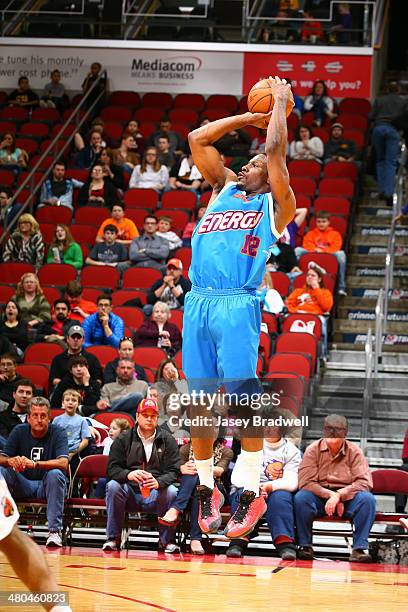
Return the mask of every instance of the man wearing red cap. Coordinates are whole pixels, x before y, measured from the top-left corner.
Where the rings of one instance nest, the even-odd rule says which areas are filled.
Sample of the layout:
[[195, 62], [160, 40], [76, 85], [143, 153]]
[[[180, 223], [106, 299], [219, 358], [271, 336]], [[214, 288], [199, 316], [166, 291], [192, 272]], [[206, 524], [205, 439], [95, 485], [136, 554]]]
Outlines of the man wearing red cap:
[[[176, 497], [177, 490], [173, 485], [179, 474], [180, 459], [176, 441], [169, 433], [158, 428], [159, 409], [156, 401], [152, 399], [143, 399], [138, 406], [136, 418], [137, 422], [134, 428], [123, 433], [113, 442], [110, 452], [107, 473], [109, 481], [106, 488], [107, 526], [107, 539], [103, 546], [104, 551], [120, 551], [121, 536], [126, 510], [146, 512], [160, 516], [164, 515]], [[178, 548], [174, 543], [174, 528], [159, 525], [159, 550], [171, 553], [178, 552]]]
[[191, 281], [183, 276], [183, 265], [181, 260], [177, 258], [171, 258], [167, 263], [166, 272], [162, 279], [155, 281], [148, 291], [147, 300], [147, 304], [143, 309], [147, 317], [151, 315], [152, 310], [152, 306], [158, 301], [166, 303], [170, 309], [183, 308], [185, 295], [191, 290]]

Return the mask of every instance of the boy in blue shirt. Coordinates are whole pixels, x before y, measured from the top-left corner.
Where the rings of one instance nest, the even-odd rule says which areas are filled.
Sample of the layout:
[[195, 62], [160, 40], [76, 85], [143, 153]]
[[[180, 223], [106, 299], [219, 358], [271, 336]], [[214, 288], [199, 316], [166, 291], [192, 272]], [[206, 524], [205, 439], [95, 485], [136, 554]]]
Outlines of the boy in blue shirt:
[[53, 421], [54, 424], [64, 429], [67, 435], [68, 442], [69, 458], [72, 470], [78, 465], [81, 451], [83, 451], [88, 445], [90, 434], [87, 419], [76, 413], [80, 404], [81, 398], [80, 393], [73, 389], [68, 389], [63, 392], [62, 407], [64, 414], [57, 416]]

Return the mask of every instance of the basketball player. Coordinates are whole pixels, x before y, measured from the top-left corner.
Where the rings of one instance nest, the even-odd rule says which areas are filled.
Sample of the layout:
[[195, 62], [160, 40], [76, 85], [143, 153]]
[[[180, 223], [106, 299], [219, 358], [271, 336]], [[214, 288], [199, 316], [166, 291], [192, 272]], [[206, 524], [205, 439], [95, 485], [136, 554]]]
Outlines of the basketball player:
[[[17, 526], [19, 514], [15, 503], [2, 476], [0, 474], [0, 551], [5, 554], [17, 575], [31, 591], [38, 593], [52, 593], [55, 597], [54, 602], [58, 600], [59, 589], [40, 548], [27, 536], [20, 531]], [[42, 603], [44, 609], [53, 612], [73, 612], [69, 606], [52, 603]], [[18, 457], [22, 462], [26, 458]]]
[[[218, 120], [202, 126], [189, 134], [189, 141], [195, 165], [214, 189], [207, 211], [195, 229], [192, 238], [192, 259], [190, 274], [192, 289], [185, 298], [183, 348], [183, 370], [190, 383], [190, 388], [199, 386], [193, 381], [200, 381], [200, 389], [218, 388], [222, 381], [255, 381], [261, 317], [259, 300], [256, 296], [256, 288], [261, 284], [270, 250], [294, 215], [296, 207], [294, 195], [290, 187], [286, 161], [287, 132], [286, 109], [294, 104], [290, 85], [277, 77], [269, 77], [275, 103], [272, 113], [248, 113]], [[259, 482], [263, 443], [262, 434], [255, 437], [242, 437], [242, 473], [244, 488], [237, 511], [231, 518], [224, 533], [228, 538], [237, 538], [249, 534], [266, 509], [265, 501], [259, 494]], [[199, 481], [198, 493], [200, 502], [199, 523], [203, 533], [215, 532], [221, 524], [220, 508], [224, 500], [214, 483], [213, 470], [213, 440], [210, 433], [192, 432], [192, 442]], [[236, 174], [225, 166], [213, 143], [227, 133], [250, 125], [265, 129], [268, 120], [265, 154], [258, 154]]]

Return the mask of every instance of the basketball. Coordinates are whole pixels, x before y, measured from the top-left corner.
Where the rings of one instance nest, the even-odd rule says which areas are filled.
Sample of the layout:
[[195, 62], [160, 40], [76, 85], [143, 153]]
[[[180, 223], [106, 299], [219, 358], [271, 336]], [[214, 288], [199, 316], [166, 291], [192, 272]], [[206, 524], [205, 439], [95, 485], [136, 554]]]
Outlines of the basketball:
[[[253, 86], [250, 91], [247, 98], [247, 105], [250, 112], [255, 113], [268, 113], [273, 110], [274, 103], [274, 99], [270, 83], [268, 79], [262, 79]], [[292, 106], [288, 105], [286, 114], [288, 117], [292, 110]]]

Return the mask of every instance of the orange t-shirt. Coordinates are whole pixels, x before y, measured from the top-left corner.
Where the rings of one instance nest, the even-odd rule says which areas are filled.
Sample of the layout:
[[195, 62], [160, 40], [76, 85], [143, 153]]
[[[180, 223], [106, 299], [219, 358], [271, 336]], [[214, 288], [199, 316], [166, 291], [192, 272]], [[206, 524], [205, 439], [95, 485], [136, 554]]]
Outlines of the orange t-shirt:
[[103, 238], [104, 229], [107, 225], [111, 224], [115, 226], [118, 230], [118, 234], [117, 238], [120, 240], [132, 240], [135, 238], [139, 237], [139, 232], [134, 222], [130, 219], [125, 217], [119, 222], [111, 218], [104, 220], [99, 229], [97, 234], [97, 238]]
[[81, 299], [70, 302], [71, 306], [71, 311], [68, 316], [68, 318], [80, 321], [82, 323], [84, 319], [82, 315], [73, 311], [77, 305], [88, 315], [92, 314], [97, 312], [97, 306], [95, 303], [81, 298]]
[[305, 285], [302, 287], [294, 290], [288, 297], [286, 301], [286, 305], [290, 313], [301, 313], [301, 312], [321, 315], [330, 311], [333, 305], [333, 297], [330, 291], [325, 288], [312, 289], [312, 288]]

